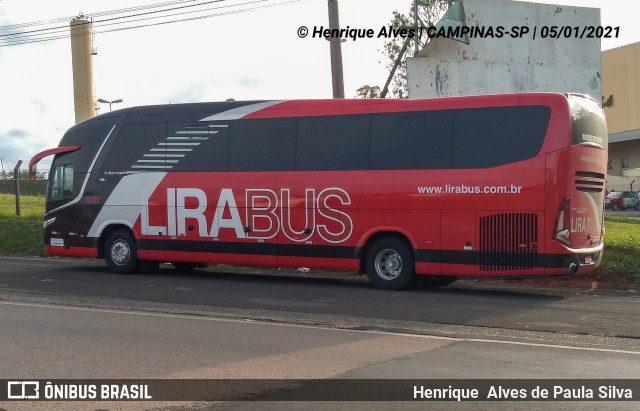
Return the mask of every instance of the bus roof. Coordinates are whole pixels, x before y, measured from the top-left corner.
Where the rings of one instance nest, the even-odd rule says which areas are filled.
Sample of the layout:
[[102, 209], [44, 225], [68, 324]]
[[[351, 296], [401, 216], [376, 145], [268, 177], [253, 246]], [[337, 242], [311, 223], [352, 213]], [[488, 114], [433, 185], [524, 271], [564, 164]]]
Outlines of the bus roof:
[[550, 101], [567, 100], [569, 93], [535, 92], [537, 93], [514, 93], [487, 95], [444, 97], [428, 99], [321, 99], [299, 100], [263, 100], [190, 103], [139, 106], [112, 111], [87, 120], [79, 125], [87, 125], [94, 121], [118, 119], [131, 119], [145, 117], [151, 122], [160, 121], [168, 116], [189, 116], [216, 120], [217, 115], [232, 111], [240, 112], [244, 115], [235, 117], [248, 119], [258, 118], [297, 117], [324, 115], [343, 115], [426, 110], [519, 105], [523, 99], [535, 96], [536, 100], [543, 99]]

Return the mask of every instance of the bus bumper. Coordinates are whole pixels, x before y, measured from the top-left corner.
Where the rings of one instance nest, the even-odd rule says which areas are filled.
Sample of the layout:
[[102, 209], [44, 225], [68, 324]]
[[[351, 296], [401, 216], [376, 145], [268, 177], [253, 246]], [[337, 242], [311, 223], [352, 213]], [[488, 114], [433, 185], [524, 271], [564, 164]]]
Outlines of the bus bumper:
[[570, 275], [578, 273], [587, 273], [592, 272], [598, 267], [602, 260], [604, 243], [592, 248], [580, 249], [572, 249], [561, 245], [554, 241], [551, 252], [546, 254], [545, 266], [548, 275]]

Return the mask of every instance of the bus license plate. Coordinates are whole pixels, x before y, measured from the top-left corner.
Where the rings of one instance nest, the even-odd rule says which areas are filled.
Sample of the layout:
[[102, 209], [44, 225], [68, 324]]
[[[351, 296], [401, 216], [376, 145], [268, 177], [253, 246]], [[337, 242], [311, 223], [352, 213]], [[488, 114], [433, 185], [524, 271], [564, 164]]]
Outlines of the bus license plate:
[[585, 264], [593, 264], [593, 260], [592, 255], [587, 255], [589, 256], [585, 256]]

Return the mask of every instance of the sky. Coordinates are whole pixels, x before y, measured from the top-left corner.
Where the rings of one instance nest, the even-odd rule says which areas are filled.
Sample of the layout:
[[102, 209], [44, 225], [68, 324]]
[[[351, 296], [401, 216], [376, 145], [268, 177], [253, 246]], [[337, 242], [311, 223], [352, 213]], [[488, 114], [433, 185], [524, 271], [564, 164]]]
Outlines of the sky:
[[[303, 0], [288, 4], [223, 15], [205, 19], [116, 32], [96, 33], [94, 45], [99, 53], [93, 58], [95, 97], [108, 100], [123, 99], [114, 109], [141, 105], [226, 100], [332, 98], [329, 45], [325, 39], [298, 36], [299, 27], [328, 27], [327, 0]], [[64, 132], [75, 123], [74, 117], [70, 38], [0, 48], [0, 156], [4, 170], [12, 170], [18, 160], [28, 161], [36, 152], [57, 146]], [[164, 0], [0, 0], [0, 26], [48, 20], [158, 3]], [[342, 42], [345, 90], [345, 97], [355, 97], [357, 88], [365, 84], [383, 86], [388, 74], [382, 51], [384, 39], [373, 38]], [[603, 51], [640, 41], [635, 10], [636, 0], [540, 0], [541, 3], [600, 8], [602, 26], [620, 26], [619, 38], [602, 40]], [[339, 0], [341, 27], [380, 29], [391, 21], [393, 10], [409, 12], [412, 0]], [[211, 7], [246, 2], [251, 0], [223, 0]], [[278, 3], [287, 0], [265, 0], [254, 5]], [[109, 105], [102, 104], [101, 112], [109, 111]]]

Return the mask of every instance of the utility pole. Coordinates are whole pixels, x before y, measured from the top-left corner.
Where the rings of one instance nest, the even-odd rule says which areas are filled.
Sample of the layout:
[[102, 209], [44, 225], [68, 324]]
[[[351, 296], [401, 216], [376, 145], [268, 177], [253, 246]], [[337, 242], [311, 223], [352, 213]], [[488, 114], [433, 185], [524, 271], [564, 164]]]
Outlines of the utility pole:
[[75, 119], [77, 124], [95, 115], [95, 104], [93, 74], [92, 55], [92, 33], [91, 22], [83, 15], [79, 15], [70, 22], [71, 45], [74, 95]]
[[[344, 89], [343, 68], [341, 46], [341, 38], [338, 36], [331, 36], [329, 40], [330, 42], [331, 69], [332, 73], [332, 78], [333, 98], [344, 98]], [[332, 33], [334, 29], [339, 31], [340, 28], [339, 19], [338, 0], [328, 0], [329, 23], [329, 27]]]

